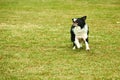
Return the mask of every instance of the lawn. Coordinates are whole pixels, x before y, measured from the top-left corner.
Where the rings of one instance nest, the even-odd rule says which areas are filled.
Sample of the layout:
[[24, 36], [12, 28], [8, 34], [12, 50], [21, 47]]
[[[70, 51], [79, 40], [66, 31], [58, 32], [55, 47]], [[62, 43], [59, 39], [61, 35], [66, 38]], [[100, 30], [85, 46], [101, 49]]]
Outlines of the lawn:
[[[120, 80], [120, 0], [0, 0], [0, 80]], [[87, 16], [87, 21], [85, 21], [89, 24], [90, 32], [89, 38], [90, 40], [90, 45], [91, 51], [85, 51], [85, 44], [82, 49], [72, 50], [72, 44], [70, 40], [70, 28], [72, 23], [71, 18], [81, 17], [85, 15]]]

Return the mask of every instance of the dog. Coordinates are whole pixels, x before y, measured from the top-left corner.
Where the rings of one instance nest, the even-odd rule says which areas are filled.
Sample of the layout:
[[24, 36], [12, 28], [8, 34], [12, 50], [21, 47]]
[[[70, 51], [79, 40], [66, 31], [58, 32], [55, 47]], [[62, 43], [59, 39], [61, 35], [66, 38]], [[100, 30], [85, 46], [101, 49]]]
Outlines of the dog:
[[73, 41], [73, 50], [77, 48], [81, 48], [82, 46], [82, 40], [85, 44], [86, 48], [86, 50], [90, 50], [89, 45], [89, 40], [88, 39], [89, 35], [88, 37], [89, 33], [89, 28], [85, 21], [86, 21], [87, 16], [84, 16], [80, 18], [74, 18], [72, 19], [72, 23], [73, 23], [70, 30], [71, 38], [72, 43]]

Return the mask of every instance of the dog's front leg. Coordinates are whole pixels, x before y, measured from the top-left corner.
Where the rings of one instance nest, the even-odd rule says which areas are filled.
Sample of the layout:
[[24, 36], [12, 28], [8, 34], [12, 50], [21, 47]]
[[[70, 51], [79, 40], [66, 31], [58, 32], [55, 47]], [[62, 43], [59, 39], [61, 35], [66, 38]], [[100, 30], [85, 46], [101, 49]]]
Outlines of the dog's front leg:
[[78, 48], [82, 47], [81, 46], [79, 41], [76, 37], [74, 42], [77, 47]]

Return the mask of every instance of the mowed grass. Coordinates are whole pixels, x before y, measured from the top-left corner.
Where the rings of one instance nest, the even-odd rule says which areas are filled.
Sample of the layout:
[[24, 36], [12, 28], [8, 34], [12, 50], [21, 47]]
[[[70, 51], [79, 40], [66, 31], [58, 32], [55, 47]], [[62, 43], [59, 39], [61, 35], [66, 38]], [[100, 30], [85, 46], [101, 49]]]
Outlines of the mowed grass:
[[[0, 0], [0, 80], [120, 80], [120, 0]], [[80, 17], [86, 15], [87, 17], [87, 23], [89, 24], [90, 32], [89, 38], [90, 40], [90, 45], [91, 51], [85, 51], [85, 44], [82, 49], [72, 50], [72, 44], [70, 40], [70, 33], [69, 33], [71, 25], [72, 24], [71, 19], [75, 17]]]

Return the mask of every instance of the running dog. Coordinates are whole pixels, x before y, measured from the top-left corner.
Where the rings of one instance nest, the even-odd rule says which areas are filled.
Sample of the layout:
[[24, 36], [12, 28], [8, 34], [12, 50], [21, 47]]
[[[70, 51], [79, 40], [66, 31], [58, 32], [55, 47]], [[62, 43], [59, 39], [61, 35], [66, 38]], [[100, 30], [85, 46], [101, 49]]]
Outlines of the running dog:
[[87, 16], [84, 16], [80, 18], [73, 18], [72, 21], [73, 23], [70, 30], [71, 38], [72, 43], [73, 41], [73, 49], [80, 48], [82, 47], [82, 43], [80, 42], [84, 41], [86, 48], [86, 50], [90, 50], [89, 45], [88, 35], [89, 33], [89, 28], [85, 21], [86, 21]]

